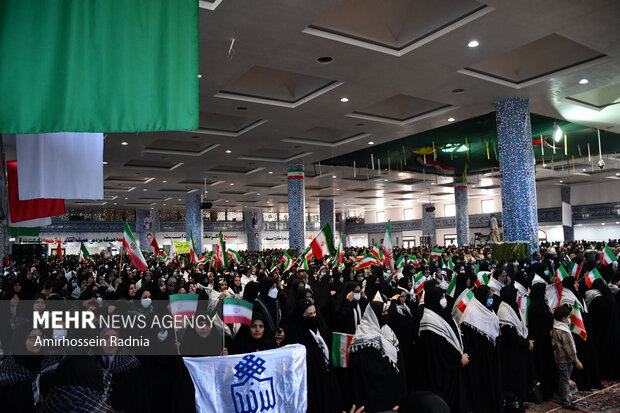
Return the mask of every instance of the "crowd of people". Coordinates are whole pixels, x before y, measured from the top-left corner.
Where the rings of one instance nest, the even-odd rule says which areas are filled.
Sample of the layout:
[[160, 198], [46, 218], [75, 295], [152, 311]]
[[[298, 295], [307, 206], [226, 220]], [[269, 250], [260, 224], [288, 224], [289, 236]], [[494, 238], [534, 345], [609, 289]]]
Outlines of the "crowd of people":
[[[498, 263], [487, 248], [447, 247], [439, 254], [430, 247], [394, 248], [392, 259], [361, 269], [357, 259], [364, 249], [346, 248], [342, 260], [310, 260], [306, 270], [300, 263], [286, 269], [281, 250], [239, 253], [240, 258], [216, 269], [211, 262], [194, 264], [178, 257], [169, 261], [147, 255], [148, 270], [136, 271], [128, 257], [91, 256], [88, 262], [78, 262], [74, 255], [59, 261], [56, 256], [32, 262], [11, 262], [0, 279], [0, 347], [2, 351], [0, 371], [0, 399], [7, 412], [195, 412], [194, 386], [181, 356], [217, 355], [205, 350], [217, 347], [219, 354], [238, 354], [273, 349], [296, 342], [306, 347], [308, 412], [341, 412], [357, 405], [356, 412], [419, 411], [422, 404], [431, 403], [434, 412], [475, 413], [523, 411], [526, 402], [538, 403], [555, 398], [564, 406], [572, 409], [571, 394], [577, 390], [601, 389], [603, 380], [617, 380], [620, 375], [620, 272], [617, 265], [600, 259], [604, 251], [617, 257], [620, 250], [617, 240], [604, 243], [572, 242], [559, 245], [544, 244], [530, 258]], [[32, 328], [32, 310], [52, 300], [74, 301], [95, 311], [111, 312], [121, 301], [126, 311], [148, 315], [154, 312], [153, 303], [175, 294], [197, 294], [199, 312], [212, 313], [224, 297], [234, 297], [253, 303], [251, 326], [227, 324], [173, 330], [161, 327], [150, 332], [155, 345], [178, 354], [166, 356], [134, 354], [129, 350], [105, 345], [99, 353], [89, 355], [43, 354], [35, 342], [38, 337], [61, 337], [67, 333], [61, 329]], [[335, 332], [351, 335], [347, 367], [333, 367], [332, 338]], [[575, 306], [580, 309], [587, 338], [569, 325]], [[128, 332], [112, 328], [100, 328], [98, 337], [122, 336]], [[551, 288], [562, 293], [553, 303], [548, 296]], [[596, 269], [602, 278], [588, 279], [585, 275]]]

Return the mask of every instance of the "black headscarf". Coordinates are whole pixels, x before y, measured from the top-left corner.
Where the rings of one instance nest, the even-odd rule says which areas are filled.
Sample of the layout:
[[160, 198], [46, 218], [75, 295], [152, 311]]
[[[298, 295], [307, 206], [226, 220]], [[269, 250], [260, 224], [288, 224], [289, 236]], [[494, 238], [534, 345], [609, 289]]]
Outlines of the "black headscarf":
[[517, 302], [517, 289], [512, 285], [507, 285], [500, 290], [500, 296], [501, 300], [511, 307], [515, 312], [517, 316], [521, 319], [521, 314]]
[[259, 283], [255, 281], [249, 281], [245, 286], [243, 294], [243, 299], [247, 301], [252, 302], [257, 298], [259, 290], [258, 289], [259, 287]]
[[487, 300], [489, 297], [489, 292], [491, 291], [489, 287], [485, 285], [481, 285], [474, 290], [474, 295], [477, 300], [484, 306], [486, 307], [487, 305]]
[[562, 281], [562, 288], [565, 289], [570, 290], [576, 297], [580, 297], [574, 286], [574, 284], [576, 280], [576, 278], [572, 276], [567, 276], [569, 277], [565, 277]]

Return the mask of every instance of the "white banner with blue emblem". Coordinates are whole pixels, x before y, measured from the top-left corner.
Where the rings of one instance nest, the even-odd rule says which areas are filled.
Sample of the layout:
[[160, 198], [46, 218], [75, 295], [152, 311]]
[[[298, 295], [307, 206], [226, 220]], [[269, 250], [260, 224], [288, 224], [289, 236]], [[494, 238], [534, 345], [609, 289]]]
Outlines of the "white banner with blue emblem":
[[230, 413], [305, 413], [307, 408], [306, 351], [304, 345], [294, 344], [278, 349], [231, 356], [209, 357], [184, 357], [184, 361], [192, 378], [195, 388], [196, 411], [200, 413], [207, 412]]

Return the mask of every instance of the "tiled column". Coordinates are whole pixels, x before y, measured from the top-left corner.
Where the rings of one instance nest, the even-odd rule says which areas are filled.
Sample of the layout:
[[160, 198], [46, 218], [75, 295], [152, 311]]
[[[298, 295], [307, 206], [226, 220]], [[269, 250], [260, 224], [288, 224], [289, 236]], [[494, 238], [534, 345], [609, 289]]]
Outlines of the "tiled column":
[[304, 169], [302, 164], [289, 165], [288, 172], [288, 202], [289, 224], [289, 246], [299, 254], [305, 249], [305, 198], [304, 175]]
[[0, 268], [4, 267], [3, 266], [3, 261], [4, 257], [8, 254], [8, 227], [0, 223]]
[[248, 242], [248, 251], [262, 251], [262, 241], [264, 228], [263, 221], [263, 215], [262, 210], [244, 210], [244, 218], [245, 230]]
[[190, 233], [193, 237], [196, 248], [201, 253], [203, 249], [203, 220], [202, 211], [200, 207], [202, 200], [202, 195], [198, 193], [194, 193], [186, 195], [186, 240], [190, 242]]
[[454, 184], [455, 204], [455, 212], [457, 236], [457, 243], [459, 247], [469, 245], [469, 224], [468, 201], [468, 190], [466, 182], [463, 182], [463, 179], [455, 178]]
[[150, 246], [152, 239], [160, 229], [159, 211], [150, 209], [136, 209], [136, 231], [138, 235], [139, 245], [141, 250], [151, 252], [155, 250]]
[[574, 227], [572, 219], [572, 208], [570, 196], [570, 186], [562, 186], [561, 189], [562, 218], [563, 233], [564, 237], [564, 241], [569, 242], [574, 241]]
[[344, 210], [343, 211], [340, 216], [339, 225], [340, 235], [342, 239], [342, 244], [345, 249], [349, 246], [348, 243], [348, 239], [346, 235], [346, 214]]
[[[328, 223], [334, 237], [336, 235], [335, 218], [335, 201], [332, 199], [319, 199], [319, 207], [320, 225], [322, 229]], [[331, 240], [334, 242], [336, 240]]]
[[538, 226], [534, 160], [528, 99], [512, 98], [496, 102], [496, 118], [498, 138], [502, 205], [502, 218], [504, 237], [504, 241], [529, 241], [531, 252], [538, 250]]
[[427, 211], [428, 208], [434, 207], [434, 205], [429, 203], [430, 204], [423, 204], [422, 207], [423, 211], [422, 212], [422, 223], [421, 227], [423, 236], [430, 236], [430, 245], [437, 245], [436, 236], [436, 232], [434, 227], [434, 223], [435, 211]]

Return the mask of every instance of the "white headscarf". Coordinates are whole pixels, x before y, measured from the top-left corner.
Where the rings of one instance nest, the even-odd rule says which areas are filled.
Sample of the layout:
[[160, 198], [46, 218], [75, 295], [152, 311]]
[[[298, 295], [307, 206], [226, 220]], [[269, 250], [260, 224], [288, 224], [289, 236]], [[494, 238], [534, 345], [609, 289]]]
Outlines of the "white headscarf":
[[507, 325], [513, 327], [517, 332], [520, 337], [524, 338], [528, 338], [528, 329], [525, 324], [524, 320], [517, 315], [513, 308], [506, 303], [501, 301], [497, 314], [499, 321], [500, 325]]
[[398, 340], [394, 333], [388, 325], [379, 326], [379, 322], [373, 310], [369, 305], [366, 309], [363, 316], [349, 347], [349, 352], [353, 353], [363, 348], [373, 347], [381, 351], [381, 355], [387, 358], [397, 372], [399, 371], [397, 363], [398, 355]]
[[483, 335], [495, 345], [496, 339], [500, 333], [499, 320], [493, 311], [487, 308], [477, 300], [475, 296], [474, 296], [468, 305], [459, 322], [461, 324], [465, 323]]
[[461, 354], [463, 354], [463, 346], [460, 333], [457, 335], [447, 321], [445, 320], [433, 311], [427, 308], [425, 308], [420, 324], [419, 331], [430, 331], [444, 338], [450, 344]]

